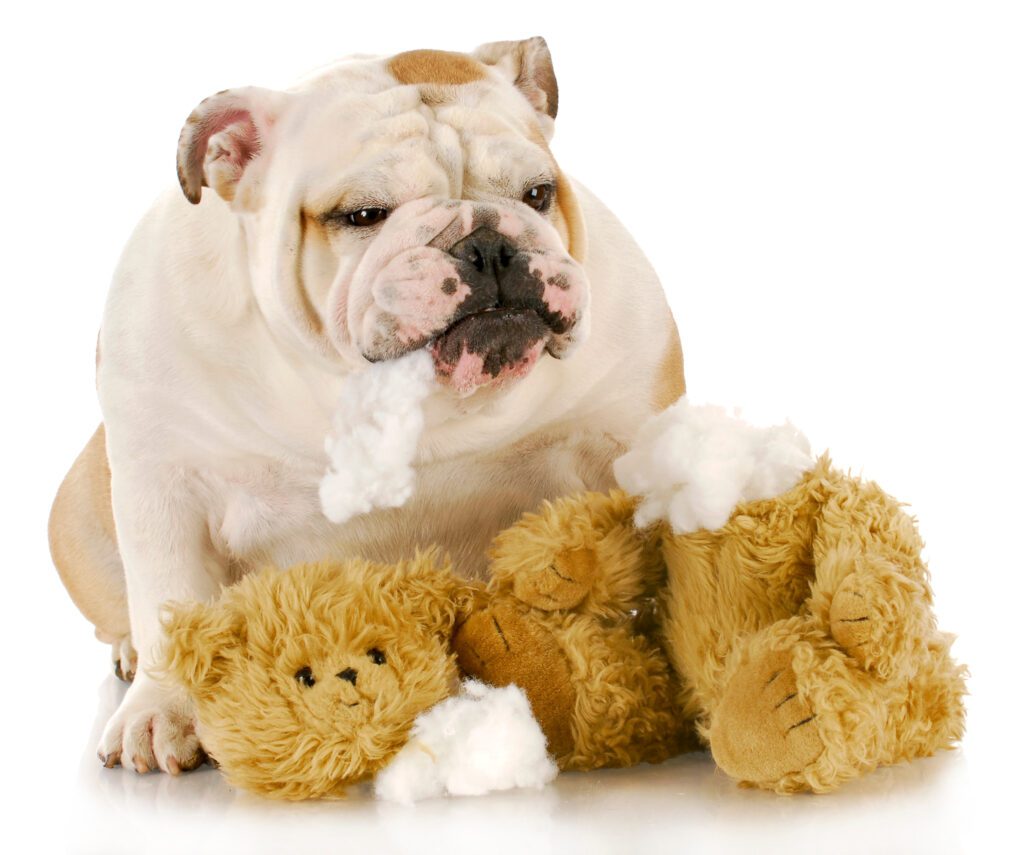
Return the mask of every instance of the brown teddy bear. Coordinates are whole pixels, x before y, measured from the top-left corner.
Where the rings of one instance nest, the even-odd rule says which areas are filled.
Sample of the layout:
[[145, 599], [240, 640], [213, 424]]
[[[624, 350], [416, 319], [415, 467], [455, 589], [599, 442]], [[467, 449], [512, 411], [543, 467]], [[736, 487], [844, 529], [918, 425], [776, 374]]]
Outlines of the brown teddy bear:
[[452, 693], [459, 672], [495, 685], [522, 687], [561, 769], [583, 769], [662, 760], [686, 746], [688, 733], [707, 745], [719, 766], [742, 783], [782, 792], [827, 791], [878, 766], [919, 757], [953, 745], [962, 736], [965, 669], [949, 656], [951, 637], [936, 630], [921, 542], [912, 520], [878, 486], [836, 472], [826, 456], [813, 462], [803, 439], [790, 428], [752, 429], [711, 408], [692, 408], [683, 400], [642, 430], [633, 449], [615, 465], [618, 479], [631, 493], [583, 494], [547, 504], [498, 535], [492, 547], [489, 585], [460, 580], [430, 552], [393, 567], [351, 560], [250, 576], [211, 605], [178, 606], [168, 618], [167, 673], [185, 684], [195, 699], [202, 741], [234, 783], [267, 794], [290, 798], [340, 794], [346, 784], [378, 772], [405, 744], [417, 716]]
[[619, 483], [639, 497], [637, 537], [657, 539], [668, 573], [661, 601], [664, 644], [681, 683], [680, 707], [723, 770], [742, 783], [782, 792], [827, 791], [876, 767], [925, 756], [957, 743], [963, 732], [966, 669], [950, 657], [951, 636], [937, 631], [922, 544], [913, 520], [878, 486], [835, 471], [826, 455], [814, 462], [805, 439], [789, 426], [756, 429], [714, 407], [692, 407], [684, 399], [649, 423], [615, 468]]
[[472, 611], [456, 631], [452, 644], [464, 673], [495, 686], [514, 684], [524, 689], [560, 769], [581, 770], [666, 760], [687, 745], [688, 730], [677, 706], [678, 688], [656, 636], [652, 613], [653, 599], [664, 579], [664, 565], [653, 541], [638, 536], [631, 520], [636, 501], [618, 491], [612, 494], [590, 493], [546, 503], [538, 513], [529, 513], [496, 537], [490, 551], [488, 599]]
[[[663, 652], [637, 629], [634, 614], [647, 590], [643, 570], [655, 575], [659, 568], [627, 532], [630, 514], [605, 510], [615, 501], [605, 497], [587, 508], [573, 525], [555, 524], [563, 539], [551, 550], [529, 534], [551, 526], [559, 506], [551, 505], [494, 545], [491, 586], [459, 579], [434, 549], [394, 566], [351, 560], [256, 573], [225, 590], [215, 603], [172, 606], [165, 619], [164, 675], [185, 686], [195, 702], [201, 742], [233, 784], [266, 795], [289, 799], [342, 795], [347, 785], [379, 773], [404, 746], [419, 715], [456, 692], [461, 672], [501, 686], [515, 681], [525, 693], [559, 767], [577, 769], [662, 760], [676, 752], [681, 728], [675, 706], [678, 690]], [[577, 574], [588, 593], [578, 607], [549, 611], [555, 601], [539, 573], [518, 572], [527, 552], [565, 579]], [[602, 575], [605, 542], [621, 552], [628, 562]], [[593, 533], [613, 519], [617, 530], [598, 540]], [[602, 559], [583, 569], [573, 562], [596, 556]]]
[[475, 589], [455, 578], [448, 567], [435, 567], [435, 554], [427, 553], [393, 567], [358, 560], [302, 566], [282, 573], [271, 569], [250, 575], [224, 591], [215, 603], [172, 606], [165, 617], [164, 675], [184, 685], [195, 702], [199, 735], [204, 747], [233, 784], [265, 795], [293, 799], [341, 795], [346, 784], [374, 774], [403, 746], [415, 716], [450, 695], [458, 681], [458, 671], [448, 643], [459, 610], [474, 599]]

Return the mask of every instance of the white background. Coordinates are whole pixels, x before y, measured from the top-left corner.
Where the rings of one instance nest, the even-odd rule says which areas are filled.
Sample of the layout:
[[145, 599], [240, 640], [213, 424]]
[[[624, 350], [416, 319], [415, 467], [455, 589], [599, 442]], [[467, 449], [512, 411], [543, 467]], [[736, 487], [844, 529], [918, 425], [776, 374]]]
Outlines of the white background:
[[[444, 849], [559, 851], [988, 851], [1017, 825], [1022, 556], [1019, 548], [1021, 289], [1024, 284], [1024, 29], [1018, 5], [981, 2], [623, 3], [613, 6], [515, 2], [222, 3], [20, 4], [6, 8], [3, 39], [2, 228], [4, 466], [3, 529], [11, 549], [5, 573], [2, 812], [5, 851], [250, 851]], [[973, 669], [968, 736], [959, 752], [872, 775], [832, 796], [785, 798], [737, 789], [700, 756], [654, 768], [564, 776], [545, 792], [437, 802], [407, 812], [356, 797], [344, 804], [270, 805], [230, 792], [211, 769], [180, 779], [100, 769], [92, 753], [97, 729], [118, 698], [106, 653], [67, 598], [49, 561], [44, 530], [49, 503], [64, 472], [100, 418], [92, 384], [95, 338], [109, 276], [133, 224], [160, 190], [173, 182], [177, 132], [195, 102], [233, 85], [283, 86], [312, 67], [351, 52], [391, 53], [417, 47], [470, 49], [483, 41], [545, 35], [562, 89], [554, 150], [564, 168], [599, 194], [634, 232], [662, 277], [680, 327], [692, 397], [788, 416], [841, 465], [862, 472], [911, 505], [926, 538], [941, 625], [961, 635], [955, 651]]]

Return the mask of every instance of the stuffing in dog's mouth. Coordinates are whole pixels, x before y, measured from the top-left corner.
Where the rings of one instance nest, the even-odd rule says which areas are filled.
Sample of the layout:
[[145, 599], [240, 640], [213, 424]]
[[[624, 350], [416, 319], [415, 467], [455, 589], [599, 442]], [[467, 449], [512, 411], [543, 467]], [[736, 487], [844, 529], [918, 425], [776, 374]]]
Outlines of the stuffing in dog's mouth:
[[459, 320], [431, 342], [430, 346], [438, 379], [461, 395], [468, 395], [485, 384], [499, 386], [528, 374], [544, 351], [552, 334], [552, 329], [531, 309], [507, 308], [493, 308], [469, 315]]

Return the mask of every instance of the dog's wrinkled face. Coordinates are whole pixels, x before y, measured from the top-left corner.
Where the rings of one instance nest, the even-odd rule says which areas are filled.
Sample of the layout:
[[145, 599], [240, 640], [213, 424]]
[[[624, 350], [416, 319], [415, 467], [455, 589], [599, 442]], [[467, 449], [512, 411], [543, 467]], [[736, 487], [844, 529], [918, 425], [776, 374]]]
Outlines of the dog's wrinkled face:
[[419, 51], [391, 58], [344, 63], [289, 93], [231, 89], [201, 104], [183, 132], [178, 165], [186, 195], [197, 201], [202, 183], [213, 187], [242, 214], [256, 298], [270, 322], [326, 355], [337, 353], [352, 363], [390, 359], [424, 346], [431, 349], [438, 377], [460, 395], [525, 376], [544, 354], [564, 358], [587, 333], [589, 285], [581, 264], [584, 238], [577, 202], [547, 147], [558, 95], [544, 40], [487, 45], [472, 55]]
[[338, 329], [345, 329], [367, 359], [387, 359], [425, 345], [431, 346], [438, 374], [460, 392], [468, 392], [487, 382], [520, 376], [528, 372], [544, 350], [558, 358], [567, 352], [578, 337], [587, 298], [587, 284], [581, 266], [568, 255], [550, 221], [521, 203], [508, 201], [469, 202], [426, 197], [401, 205], [383, 226], [349, 281], [336, 287], [333, 321]]

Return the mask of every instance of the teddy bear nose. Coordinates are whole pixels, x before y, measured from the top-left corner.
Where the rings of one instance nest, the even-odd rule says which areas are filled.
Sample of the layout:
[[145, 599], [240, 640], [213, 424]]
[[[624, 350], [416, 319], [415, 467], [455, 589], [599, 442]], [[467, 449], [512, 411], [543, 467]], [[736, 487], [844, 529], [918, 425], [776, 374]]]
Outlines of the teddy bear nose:
[[338, 673], [336, 676], [345, 681], [350, 682], [353, 686], [356, 684], [357, 676], [357, 670], [353, 668], [349, 667]]

